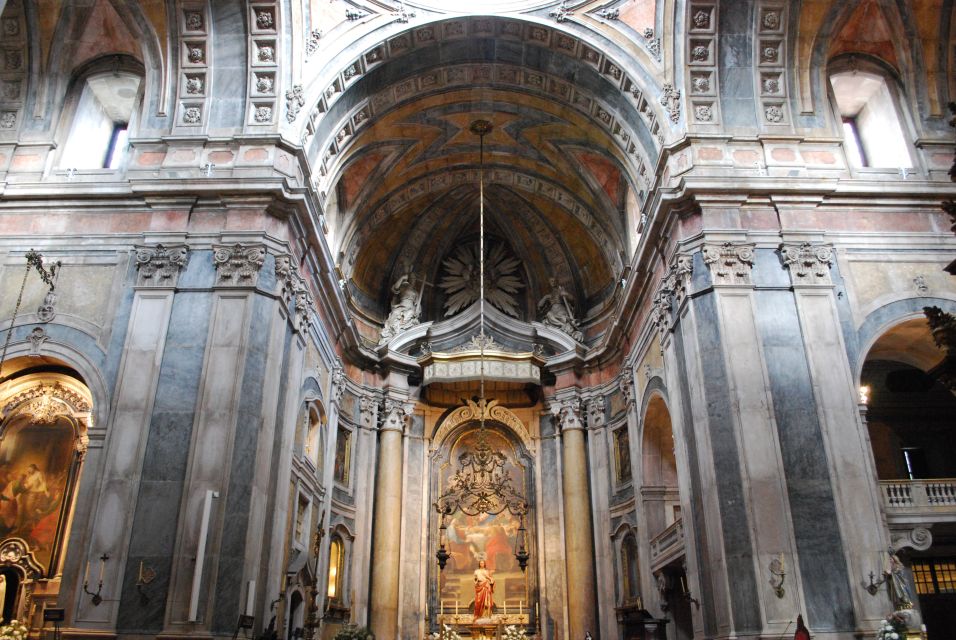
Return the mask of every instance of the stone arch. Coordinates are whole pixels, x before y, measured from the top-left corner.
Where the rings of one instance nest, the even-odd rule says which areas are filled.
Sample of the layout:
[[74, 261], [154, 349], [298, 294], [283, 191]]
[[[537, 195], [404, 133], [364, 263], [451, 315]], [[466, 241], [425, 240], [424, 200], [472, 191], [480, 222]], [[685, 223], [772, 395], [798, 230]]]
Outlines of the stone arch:
[[528, 453], [534, 452], [534, 443], [524, 423], [508, 408], [498, 404], [496, 400], [492, 399], [484, 403], [467, 400], [465, 405], [455, 408], [446, 415], [440, 423], [432, 438], [432, 452], [440, 447], [445, 446], [452, 436], [462, 425], [479, 420], [483, 417], [487, 420], [496, 422], [508, 427], [518, 439]]

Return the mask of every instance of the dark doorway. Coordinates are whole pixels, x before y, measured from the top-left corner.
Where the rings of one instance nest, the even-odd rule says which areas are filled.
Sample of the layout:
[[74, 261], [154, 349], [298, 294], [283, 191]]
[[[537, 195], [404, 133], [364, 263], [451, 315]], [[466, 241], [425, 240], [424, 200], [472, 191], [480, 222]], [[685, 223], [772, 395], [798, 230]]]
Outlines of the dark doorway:
[[15, 617], [16, 611], [16, 607], [21, 581], [19, 571], [11, 567], [4, 567], [0, 569], [0, 574], [5, 580], [4, 595], [2, 605], [2, 624], [6, 624]]

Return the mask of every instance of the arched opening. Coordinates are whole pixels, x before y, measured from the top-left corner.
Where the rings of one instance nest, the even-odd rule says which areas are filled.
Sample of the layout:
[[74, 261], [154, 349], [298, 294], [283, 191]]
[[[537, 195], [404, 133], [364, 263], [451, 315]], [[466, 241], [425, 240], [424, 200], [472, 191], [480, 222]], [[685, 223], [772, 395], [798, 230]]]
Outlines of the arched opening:
[[327, 419], [324, 409], [320, 403], [316, 401], [308, 404], [305, 420], [306, 424], [305, 443], [304, 452], [306, 460], [312, 463], [320, 478], [324, 467], [325, 447], [325, 427]]
[[651, 571], [658, 586], [658, 599], [661, 610], [673, 621], [672, 631], [674, 640], [686, 640], [693, 637], [693, 627], [686, 573], [684, 531], [680, 500], [673, 429], [670, 412], [663, 398], [656, 394], [650, 398], [644, 415], [642, 441], [642, 486], [640, 492], [647, 533], [650, 540]]
[[[927, 318], [917, 317], [897, 323], [879, 336], [867, 353], [861, 369], [861, 397], [885, 514], [895, 548], [903, 563], [911, 569], [918, 603], [930, 638], [945, 637], [956, 625], [956, 583], [952, 580], [956, 569], [956, 458], [956, 429], [953, 418], [956, 413], [956, 395], [938, 377], [947, 353], [935, 345]], [[916, 528], [929, 530], [925, 543], [914, 542], [911, 536]]]
[[[88, 430], [91, 424], [92, 398], [89, 390], [78, 374], [60, 361], [45, 358], [16, 358], [4, 363], [4, 372], [11, 372], [0, 384], [0, 574], [3, 578], [0, 596], [3, 619], [32, 620], [35, 611], [56, 602], [59, 582], [53, 579], [62, 572], [72, 523], [74, 505], [89, 439]], [[35, 590], [40, 582], [55, 587]]]
[[143, 66], [138, 61], [127, 56], [109, 56], [90, 63], [74, 76], [61, 120], [59, 137], [64, 145], [57, 166], [66, 169], [118, 169], [124, 164], [130, 134], [135, 131], [142, 97]]
[[286, 640], [297, 640], [303, 637], [304, 628], [303, 623], [304, 602], [302, 594], [299, 590], [294, 590], [289, 597], [289, 608], [288, 627], [286, 636]]
[[834, 60], [829, 67], [829, 80], [844, 139], [844, 146], [848, 161], [853, 167], [900, 168], [910, 168], [914, 166], [910, 153], [897, 82], [883, 66], [854, 56]]

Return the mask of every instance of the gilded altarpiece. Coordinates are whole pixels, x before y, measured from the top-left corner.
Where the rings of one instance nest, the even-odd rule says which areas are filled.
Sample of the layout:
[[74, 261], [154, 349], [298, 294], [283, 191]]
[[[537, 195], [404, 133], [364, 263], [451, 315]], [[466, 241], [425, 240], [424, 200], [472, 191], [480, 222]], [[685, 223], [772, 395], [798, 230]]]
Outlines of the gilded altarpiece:
[[[458, 627], [463, 634], [475, 623], [476, 571], [483, 560], [494, 581], [492, 614], [481, 618], [494, 625], [534, 625], [537, 596], [537, 558], [535, 538], [533, 459], [525, 445], [527, 433], [522, 426], [520, 435], [502, 422], [486, 419], [484, 438], [491, 451], [503, 455], [503, 474], [513, 488], [524, 495], [530, 507], [524, 521], [527, 532], [525, 538], [531, 558], [524, 572], [515, 557], [522, 518], [505, 508], [496, 513], [468, 513], [460, 509], [445, 517], [445, 544], [450, 555], [443, 571], [439, 571], [437, 562], [430, 562], [428, 597], [429, 624], [434, 631], [443, 623]], [[478, 420], [467, 421], [450, 430], [446, 429], [456, 416], [450, 415], [438, 433], [431, 459], [431, 478], [430, 487], [432, 502], [449, 491], [468, 454], [474, 454], [480, 440], [480, 424]], [[434, 506], [430, 511], [429, 540], [430, 558], [434, 558], [439, 545], [441, 518]]]

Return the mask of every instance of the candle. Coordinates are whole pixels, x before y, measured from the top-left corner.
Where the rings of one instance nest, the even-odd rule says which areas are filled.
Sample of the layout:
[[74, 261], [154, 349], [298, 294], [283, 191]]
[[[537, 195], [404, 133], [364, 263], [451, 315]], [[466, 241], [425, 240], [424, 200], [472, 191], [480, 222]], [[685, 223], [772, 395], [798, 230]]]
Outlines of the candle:
[[89, 563], [89, 559], [86, 565], [86, 567], [84, 581], [84, 586], [88, 585], [89, 583], [90, 561]]
[[444, 614], [444, 600], [440, 600], [440, 615], [443, 616]]
[[143, 584], [143, 570], [144, 564], [142, 560], [141, 561], [139, 565], [139, 568], [137, 580], [137, 584]]
[[99, 582], [101, 584], [102, 584], [104, 575], [105, 565], [105, 561], [101, 556], [100, 561]]
[[682, 574], [680, 578], [680, 579], [682, 590], [683, 593], [687, 593], [687, 590], [684, 576]]
[[456, 598], [455, 603], [455, 615], [457, 616], [459, 612], [459, 602]]
[[503, 602], [503, 609], [504, 615], [507, 615], [507, 600], [506, 598]]

